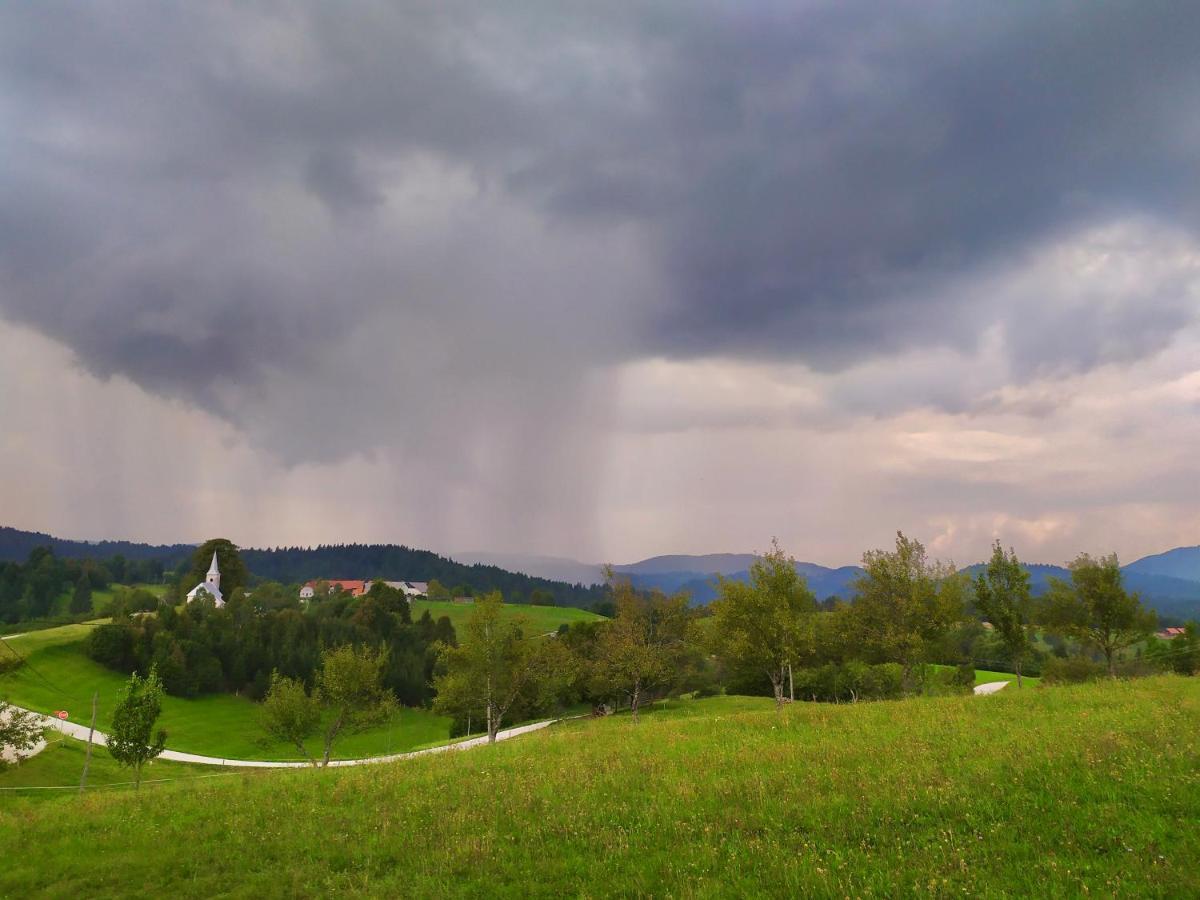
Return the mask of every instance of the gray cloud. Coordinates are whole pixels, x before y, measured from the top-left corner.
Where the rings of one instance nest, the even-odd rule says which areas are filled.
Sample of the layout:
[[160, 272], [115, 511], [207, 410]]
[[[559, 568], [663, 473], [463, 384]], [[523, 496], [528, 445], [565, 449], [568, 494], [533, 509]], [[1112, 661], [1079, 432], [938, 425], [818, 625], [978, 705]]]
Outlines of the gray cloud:
[[[788, 360], [851, 376], [828, 394], [851, 410], [879, 411], [882, 398], [961, 411], [999, 402], [988, 396], [1005, 382], [1135, 360], [1162, 349], [1197, 313], [1193, 272], [1105, 291], [1030, 265], [1040, 247], [1068, 243], [1111, 221], [1141, 220], [1152, 243], [1163, 233], [1195, 246], [1200, 134], [1200, 11], [1185, 4], [905, 4], [529, 3], [513, 6], [275, 3], [255, 8], [133, 3], [104, 8], [49, 3], [5, 5], [0, 20], [0, 314], [63, 341], [94, 374], [127, 376], [147, 389], [212, 411], [291, 464], [383, 452], [427, 479], [492, 484], [488, 508], [505, 511], [539, 485], [542, 503], [582, 510], [612, 412], [602, 386], [613, 365], [650, 356]], [[935, 367], [916, 367], [903, 378], [854, 376], [855, 366], [925, 350], [979, 351], [989, 328], [1000, 336], [1001, 355], [951, 385]]]

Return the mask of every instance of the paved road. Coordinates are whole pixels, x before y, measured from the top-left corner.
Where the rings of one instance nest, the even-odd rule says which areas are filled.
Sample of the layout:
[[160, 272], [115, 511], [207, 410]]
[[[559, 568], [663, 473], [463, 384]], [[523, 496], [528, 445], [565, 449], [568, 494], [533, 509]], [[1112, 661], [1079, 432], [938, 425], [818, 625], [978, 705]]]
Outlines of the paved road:
[[990, 682], [974, 686], [974, 694], [979, 695], [986, 695], [995, 693], [1007, 687], [1011, 682], [1006, 681]]
[[[275, 761], [227, 759], [169, 750], [164, 750], [159, 759], [198, 764], [244, 768], [304, 768], [311, 764], [301, 761]], [[353, 766], [397, 761], [431, 754], [468, 749], [487, 743], [487, 736], [409, 752], [367, 758], [329, 761], [331, 767]], [[45, 725], [71, 737], [86, 741], [89, 730], [87, 726], [51, 717], [43, 717]], [[504, 740], [544, 728], [562, 720], [552, 719], [499, 731], [496, 740]], [[97, 730], [92, 737], [96, 745], [106, 745], [106, 736]]]

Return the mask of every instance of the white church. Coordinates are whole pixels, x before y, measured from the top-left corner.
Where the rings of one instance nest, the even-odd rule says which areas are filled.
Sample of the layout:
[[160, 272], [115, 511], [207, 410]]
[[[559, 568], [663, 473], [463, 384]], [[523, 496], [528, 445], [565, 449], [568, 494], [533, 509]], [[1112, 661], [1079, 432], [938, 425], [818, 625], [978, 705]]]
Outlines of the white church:
[[212, 561], [204, 582], [197, 585], [187, 593], [185, 600], [189, 603], [201, 596], [208, 596], [213, 600], [216, 607], [220, 608], [224, 606], [224, 600], [220, 588], [220, 573], [217, 560], [217, 555], [214, 550]]

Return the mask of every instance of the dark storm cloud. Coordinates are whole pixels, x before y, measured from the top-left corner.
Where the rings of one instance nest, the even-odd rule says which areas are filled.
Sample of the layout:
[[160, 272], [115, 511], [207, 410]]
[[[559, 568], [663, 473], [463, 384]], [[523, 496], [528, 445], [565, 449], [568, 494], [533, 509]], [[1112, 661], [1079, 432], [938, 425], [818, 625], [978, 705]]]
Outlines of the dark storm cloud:
[[[499, 13], [462, 4], [270, 4], [259, 6], [7, 4], [0, 13], [0, 312], [64, 340], [94, 372], [125, 374], [153, 390], [198, 402], [246, 426], [270, 412], [291, 431], [304, 421], [259, 397], [272, 384], [330, 379], [319, 390], [376, 404], [389, 377], [464, 386], [508, 372], [553, 411], [564, 406], [565, 371], [643, 354], [789, 357], [829, 369], [916, 346], [970, 346], [986, 325], [1001, 324], [1014, 365], [1033, 372], [1062, 357], [1055, 331], [1070, 331], [1074, 369], [1156, 351], [1196, 312], [1178, 293], [1045, 313], [1035, 324], [1006, 318], [985, 293], [957, 288], [1017, 261], [1031, 247], [1115, 218], [1137, 216], [1181, 230], [1196, 228], [1200, 98], [1200, 8], [1184, 3], [687, 4], [525, 4]], [[628, 225], [656, 271], [615, 288], [586, 273], [633, 267], [603, 239]], [[426, 196], [448, 192], [446, 170], [467, 172], [469, 194], [437, 219], [402, 215]], [[388, 330], [421, 367], [365, 373], [382, 348], [361, 338]], [[531, 216], [555, 239], [596, 246], [590, 264], [536, 237], [504, 243]], [[276, 436], [293, 453], [336, 453], [288, 436]], [[413, 393], [399, 411], [434, 415]], [[397, 180], [426, 178], [398, 199]], [[349, 401], [338, 412], [352, 422], [362, 411]], [[452, 335], [439, 358], [430, 336]], [[322, 224], [304, 198], [333, 220]]]

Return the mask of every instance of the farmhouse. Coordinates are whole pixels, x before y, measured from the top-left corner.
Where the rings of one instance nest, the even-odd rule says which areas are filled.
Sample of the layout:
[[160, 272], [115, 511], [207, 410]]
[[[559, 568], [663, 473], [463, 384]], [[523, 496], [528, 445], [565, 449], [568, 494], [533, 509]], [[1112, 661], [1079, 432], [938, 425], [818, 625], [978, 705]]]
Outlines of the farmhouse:
[[[356, 580], [342, 580], [331, 579], [324, 580], [328, 587], [328, 591], [343, 590], [355, 597], [363, 596], [368, 592], [373, 584], [380, 582], [394, 589], [402, 591], [410, 600], [414, 597], [425, 597], [428, 592], [428, 584], [424, 582], [398, 581], [384, 581], [380, 579]], [[301, 589], [299, 595], [301, 599], [311, 599], [315, 593], [316, 586], [319, 582], [315, 580], [306, 582]]]
[[216, 552], [214, 551], [212, 561], [204, 582], [197, 585], [187, 593], [186, 599], [189, 603], [202, 596], [206, 596], [212, 599], [218, 609], [225, 605], [220, 588], [220, 574]]
[[1157, 632], [1156, 637], [1163, 640], [1171, 640], [1177, 637], [1182, 636], [1186, 633], [1184, 627], [1179, 627], [1171, 626]]

